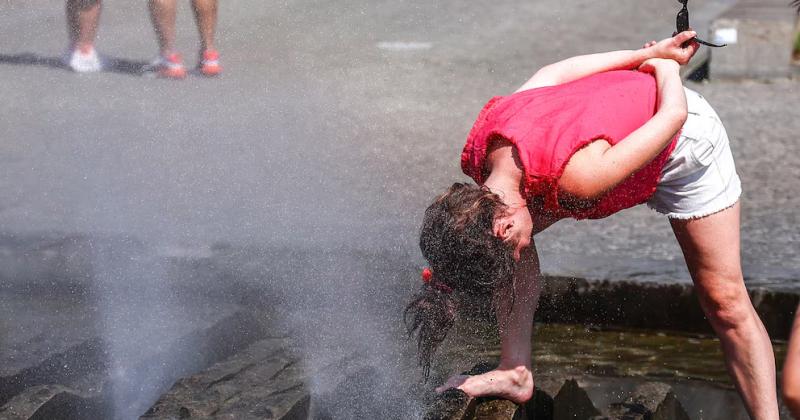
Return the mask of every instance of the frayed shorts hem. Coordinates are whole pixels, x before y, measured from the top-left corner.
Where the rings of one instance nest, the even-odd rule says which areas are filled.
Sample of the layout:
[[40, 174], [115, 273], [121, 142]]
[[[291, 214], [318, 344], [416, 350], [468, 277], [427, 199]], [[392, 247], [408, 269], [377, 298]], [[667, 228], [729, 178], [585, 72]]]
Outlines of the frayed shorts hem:
[[733, 201], [728, 200], [721, 205], [709, 206], [709, 208], [688, 213], [672, 212], [663, 210], [647, 202], [648, 207], [653, 210], [668, 217], [669, 219], [684, 220], [700, 219], [721, 212], [730, 208], [738, 203], [740, 197], [738, 194]]

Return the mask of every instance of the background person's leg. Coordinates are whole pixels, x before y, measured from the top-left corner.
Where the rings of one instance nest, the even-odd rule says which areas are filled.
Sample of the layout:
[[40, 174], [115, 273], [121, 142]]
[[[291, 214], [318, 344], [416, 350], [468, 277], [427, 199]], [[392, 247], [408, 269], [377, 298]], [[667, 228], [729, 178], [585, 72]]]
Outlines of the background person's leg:
[[66, 3], [66, 10], [68, 30], [70, 38], [70, 45], [75, 48], [80, 48], [85, 47], [92, 48], [96, 37], [101, 11], [101, 4], [100, 0], [68, 0]]
[[175, 49], [177, 5], [177, 0], [150, 0], [148, 2], [151, 20], [156, 34], [159, 46], [159, 51], [162, 57], [166, 57], [176, 52]]
[[789, 409], [795, 418], [800, 418], [800, 307], [797, 308], [791, 334], [787, 349], [785, 362], [783, 367], [782, 384], [782, 396], [785, 404]]
[[101, 70], [101, 64], [94, 47], [102, 7], [101, 0], [67, 0], [66, 5], [67, 28], [70, 41], [68, 55], [65, 59], [66, 65], [76, 72], [91, 72]]
[[155, 63], [155, 69], [160, 76], [164, 77], [180, 79], [186, 77], [186, 70], [183, 65], [181, 56], [177, 53], [175, 48], [176, 30], [177, 0], [149, 0], [148, 3], [151, 19], [157, 38], [159, 46], [159, 57]]
[[686, 220], [671, 219], [672, 228], [681, 247], [703, 310], [720, 339], [727, 367], [753, 419], [778, 419], [775, 366], [773, 351], [768, 335], [750, 300], [744, 284], [740, 259], [740, 206], [738, 202], [733, 207], [702, 218]]
[[201, 42], [201, 51], [216, 49], [214, 42], [217, 18], [217, 0], [192, 0], [192, 7], [196, 20]]
[[202, 73], [208, 76], [213, 76], [218, 74], [222, 71], [219, 61], [219, 55], [215, 46], [215, 34], [217, 19], [217, 9], [218, 0], [192, 0], [192, 6], [194, 13], [201, 42], [199, 69]]

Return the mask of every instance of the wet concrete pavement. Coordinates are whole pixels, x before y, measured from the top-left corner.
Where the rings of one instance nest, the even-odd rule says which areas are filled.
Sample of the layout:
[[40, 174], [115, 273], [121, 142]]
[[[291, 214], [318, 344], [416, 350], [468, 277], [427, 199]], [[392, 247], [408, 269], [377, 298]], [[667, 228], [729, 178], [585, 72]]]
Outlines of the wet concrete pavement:
[[[452, 181], [463, 180], [457, 163], [462, 142], [477, 112], [489, 96], [510, 92], [540, 66], [573, 54], [639, 46], [645, 40], [661, 38], [672, 30], [676, 5], [659, 1], [629, 2], [478, 2], [467, 4], [369, 1], [337, 3], [305, 1], [265, 5], [244, 1], [221, 3], [219, 41], [226, 70], [222, 79], [208, 80], [193, 76], [181, 83], [119, 73], [79, 75], [44, 65], [12, 64], [24, 53], [52, 59], [59, 56], [65, 46], [62, 9], [46, 2], [5, 2], [0, 18], [6, 34], [0, 47], [3, 102], [0, 107], [3, 129], [0, 186], [0, 230], [9, 233], [41, 232], [128, 233], [149, 241], [183, 244], [210, 243], [214, 241], [345, 244], [349, 247], [396, 249], [418, 256], [415, 243], [420, 214], [430, 199]], [[798, 166], [792, 161], [797, 152], [797, 82], [747, 83], [718, 82], [691, 86], [705, 94], [727, 124], [744, 183], [743, 250], [746, 275], [754, 281], [788, 285], [800, 268], [796, 222]], [[593, 277], [687, 280], [688, 276], [666, 220], [639, 207], [600, 222], [560, 222], [538, 238], [545, 272]], [[146, 61], [155, 55], [155, 44], [144, 8], [131, 2], [107, 1], [98, 43], [101, 52], [135, 62]], [[179, 16], [179, 45], [191, 66], [197, 42], [188, 6], [182, 5]], [[722, 9], [727, 2], [696, 1], [692, 5], [696, 19]], [[406, 50], [390, 42], [417, 42]]]

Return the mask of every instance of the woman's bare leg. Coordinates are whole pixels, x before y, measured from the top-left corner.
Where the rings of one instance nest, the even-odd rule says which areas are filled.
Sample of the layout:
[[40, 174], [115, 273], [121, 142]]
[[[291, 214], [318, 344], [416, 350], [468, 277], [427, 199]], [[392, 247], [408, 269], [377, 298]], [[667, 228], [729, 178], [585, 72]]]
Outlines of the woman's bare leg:
[[101, 0], [67, 0], [66, 5], [67, 26], [71, 48], [79, 49], [85, 51], [92, 48], [96, 37], [101, 11]]
[[177, 0], [148, 0], [151, 19], [157, 36], [161, 57], [167, 57], [175, 52], [176, 26], [177, 4]]
[[800, 418], [800, 307], [797, 308], [788, 346], [783, 370], [782, 381], [782, 395], [784, 402], [791, 412], [794, 418]]
[[703, 218], [687, 220], [671, 220], [672, 228], [680, 245], [693, 280], [700, 304], [720, 340], [727, 367], [752, 419], [778, 419], [775, 365], [773, 351], [769, 337], [749, 298], [743, 279], [740, 258], [740, 206], [738, 202], [733, 207]]
[[201, 41], [201, 51], [212, 50], [216, 49], [214, 44], [214, 40], [217, 18], [218, 0], [193, 0], [192, 5]]

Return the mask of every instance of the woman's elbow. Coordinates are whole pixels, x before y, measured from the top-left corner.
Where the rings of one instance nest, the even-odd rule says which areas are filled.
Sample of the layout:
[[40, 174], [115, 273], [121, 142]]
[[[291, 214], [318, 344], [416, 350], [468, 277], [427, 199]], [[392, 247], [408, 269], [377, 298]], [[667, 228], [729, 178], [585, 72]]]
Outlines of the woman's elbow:
[[678, 125], [682, 127], [686, 122], [688, 118], [688, 111], [687, 107], [682, 107], [678, 110], [676, 110], [676, 113], [674, 117], [675, 118]]
[[680, 129], [686, 122], [688, 118], [688, 110], [686, 106], [671, 106], [673, 107], [662, 108], [659, 112], [663, 114], [670, 124]]
[[581, 206], [595, 201], [602, 197], [606, 192], [613, 188], [615, 184], [611, 178], [598, 175], [593, 167], [591, 171], [584, 167], [573, 170], [568, 167], [559, 182], [559, 187], [561, 198], [566, 200], [577, 206]]

